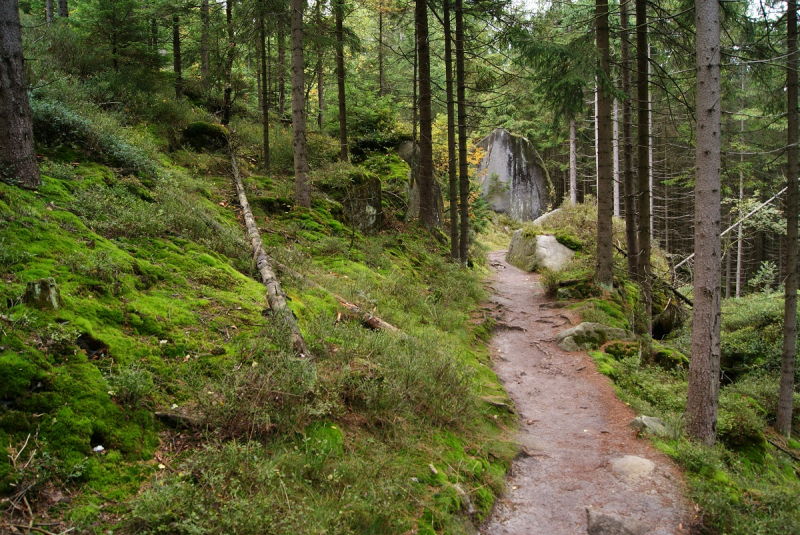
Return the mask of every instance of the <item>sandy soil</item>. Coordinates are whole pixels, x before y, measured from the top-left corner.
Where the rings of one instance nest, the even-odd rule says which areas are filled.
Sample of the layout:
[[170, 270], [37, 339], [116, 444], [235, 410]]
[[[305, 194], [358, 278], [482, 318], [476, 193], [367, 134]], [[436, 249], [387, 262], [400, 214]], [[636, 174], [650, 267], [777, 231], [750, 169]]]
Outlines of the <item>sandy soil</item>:
[[500, 328], [491, 343], [496, 372], [513, 400], [521, 421], [517, 439], [526, 452], [514, 462], [505, 495], [499, 502], [493, 515], [479, 532], [486, 535], [566, 535], [587, 533], [587, 509], [623, 520], [631, 531], [606, 531], [601, 533], [688, 534], [693, 509], [684, 497], [682, 473], [669, 459], [655, 450], [648, 440], [636, 437], [629, 424], [636, 414], [616, 397], [611, 382], [597, 371], [592, 359], [584, 353], [568, 353], [560, 350], [553, 341], [559, 332], [576, 324], [578, 317], [562, 308], [553, 308], [533, 274], [524, 272], [505, 262], [505, 251], [496, 251], [489, 256], [493, 271], [491, 303]]

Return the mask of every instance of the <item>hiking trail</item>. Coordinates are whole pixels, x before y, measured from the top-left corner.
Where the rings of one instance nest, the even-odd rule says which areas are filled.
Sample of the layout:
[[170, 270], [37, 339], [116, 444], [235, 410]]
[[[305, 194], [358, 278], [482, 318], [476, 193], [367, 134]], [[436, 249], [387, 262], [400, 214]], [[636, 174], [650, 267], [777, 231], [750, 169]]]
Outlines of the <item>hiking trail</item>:
[[593, 361], [585, 352], [567, 353], [557, 347], [554, 340], [558, 333], [580, 323], [577, 315], [546, 298], [535, 274], [522, 271], [505, 262], [506, 251], [490, 252], [492, 296], [490, 300], [498, 327], [490, 345], [495, 370], [514, 403], [520, 419], [520, 429], [516, 438], [524, 450], [512, 466], [505, 495], [499, 498], [495, 511], [479, 532], [484, 535], [535, 535], [622, 534], [688, 534], [694, 513], [684, 494], [684, 481], [680, 470], [645, 438], [637, 438], [629, 423], [637, 416], [633, 410], [617, 398], [610, 380], [598, 372]]

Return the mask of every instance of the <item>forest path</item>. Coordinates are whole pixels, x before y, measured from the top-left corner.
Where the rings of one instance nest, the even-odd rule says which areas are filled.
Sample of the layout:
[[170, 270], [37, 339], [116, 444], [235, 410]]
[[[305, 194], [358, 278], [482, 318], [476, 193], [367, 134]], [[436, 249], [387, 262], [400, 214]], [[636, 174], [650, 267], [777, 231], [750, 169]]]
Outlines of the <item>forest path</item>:
[[587, 533], [587, 508], [623, 523], [594, 533], [646, 533], [659, 535], [689, 533], [690, 505], [683, 495], [684, 484], [680, 470], [645, 439], [636, 438], [629, 423], [637, 414], [616, 397], [610, 380], [598, 372], [592, 359], [586, 353], [566, 353], [557, 347], [554, 340], [559, 332], [578, 323], [577, 315], [562, 308], [553, 308], [535, 274], [524, 272], [505, 262], [506, 251], [490, 252], [492, 298], [498, 329], [490, 344], [495, 370], [514, 403], [520, 418], [520, 428], [517, 438], [525, 453], [514, 461], [505, 494], [499, 501], [494, 513], [479, 532], [486, 535], [575, 535]]

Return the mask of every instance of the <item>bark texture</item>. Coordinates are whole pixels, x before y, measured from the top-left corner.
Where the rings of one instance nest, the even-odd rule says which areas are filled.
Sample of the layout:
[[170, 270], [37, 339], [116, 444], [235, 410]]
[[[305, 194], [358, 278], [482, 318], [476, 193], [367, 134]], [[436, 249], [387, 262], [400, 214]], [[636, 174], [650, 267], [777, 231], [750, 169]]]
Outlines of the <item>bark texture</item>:
[[46, 22], [49, 24], [53, 22], [54, 18], [54, 0], [46, 0]]
[[223, 113], [221, 121], [221, 125], [229, 125], [232, 112], [232, 86], [233, 66], [235, 50], [235, 40], [233, 24], [232, 9], [233, 1], [226, 1], [226, 28], [228, 41], [227, 48], [225, 68], [225, 84], [223, 94]]
[[612, 123], [611, 114], [612, 103], [607, 86], [610, 70], [609, 12], [607, 0], [596, 0], [596, 34], [597, 46], [600, 53], [600, 67], [606, 78], [598, 80], [597, 105], [597, 157], [598, 179], [597, 261], [595, 279], [600, 286], [610, 289], [613, 285], [613, 246], [612, 235], [613, 189]]
[[270, 171], [270, 150], [269, 115], [271, 105], [270, 98], [267, 59], [267, 36], [265, 28], [265, 13], [267, 6], [262, 4], [262, 8], [259, 14], [259, 28], [261, 45], [260, 47], [260, 62], [262, 113], [263, 141], [263, 149], [264, 167], [268, 175]]
[[651, 287], [651, 209], [650, 176], [650, 118], [648, 54], [647, 8], [647, 0], [635, 0], [636, 16], [637, 68], [637, 117], [638, 155], [637, 159], [638, 169], [637, 175], [638, 183], [638, 241], [637, 268], [638, 278], [641, 285], [646, 309], [645, 317], [648, 333], [651, 329], [652, 304]]
[[[69, 0], [58, 0], [58, 13], [59, 17], [66, 18], [69, 16], [68, 1]], [[14, 2], [15, 4], [18, 2]]]
[[[624, 206], [626, 226], [627, 265], [629, 276], [638, 279], [638, 251], [636, 205], [636, 186], [633, 166], [632, 111], [631, 99], [623, 99], [622, 106], [623, 123], [622, 134], [622, 157], [624, 192]], [[630, 50], [630, 36], [628, 4], [630, 0], [624, 0], [620, 5], [621, 41], [621, 77], [622, 91], [626, 96], [631, 97]]]
[[201, 78], [204, 85], [208, 85], [209, 69], [209, 41], [210, 19], [210, 11], [209, 0], [202, 0], [201, 5], [201, 32], [200, 45], [201, 67]]
[[578, 203], [577, 186], [577, 140], [576, 123], [574, 118], [571, 118], [569, 124], [569, 181], [570, 203], [574, 205]]
[[800, 169], [798, 162], [798, 88], [797, 13], [797, 0], [788, 0], [787, 19], [788, 52], [787, 67], [788, 126], [786, 219], [787, 223], [786, 243], [784, 249], [787, 276], [785, 280], [785, 301], [781, 375], [776, 430], [787, 437], [791, 434], [797, 337], [798, 245], [798, 176]]
[[449, 199], [450, 221], [450, 234], [451, 256], [454, 260], [458, 260], [460, 252], [459, 243], [458, 196], [458, 182], [456, 150], [455, 113], [453, 67], [452, 37], [451, 26], [450, 0], [445, 0], [443, 6], [443, 25], [445, 44], [446, 94], [447, 102], [447, 132], [448, 154]]
[[19, 21], [18, 0], [0, 1], [0, 180], [26, 188], [35, 188], [41, 185], [41, 179], [35, 159], [31, 111], [25, 79], [20, 20]]
[[291, 0], [291, 65], [292, 87], [292, 117], [293, 145], [295, 180], [295, 203], [302, 207], [310, 207], [310, 194], [309, 171], [306, 144], [306, 124], [304, 90], [303, 26], [303, 0]]
[[458, 144], [460, 214], [460, 237], [459, 242], [460, 252], [459, 257], [461, 262], [466, 265], [468, 261], [469, 235], [469, 178], [467, 156], [467, 131], [465, 55], [465, 33], [463, 0], [455, 0], [455, 28], [457, 115]]
[[173, 65], [175, 78], [174, 82], [176, 98], [179, 99], [182, 97], [183, 93], [182, 67], [181, 52], [180, 28], [179, 21], [179, 15], [174, 14], [172, 20], [173, 46]]
[[417, 185], [419, 189], [419, 218], [421, 223], [428, 228], [438, 227], [434, 198], [433, 183], [432, 126], [430, 55], [427, 4], [426, 0], [415, 0], [415, 20], [419, 75], [419, 122], [420, 134], [419, 138], [420, 156]]
[[697, 125], [695, 195], [695, 261], [694, 302], [689, 381], [686, 413], [687, 433], [693, 439], [712, 446], [716, 439], [719, 386], [720, 354], [721, 241], [720, 236], [721, 205], [720, 184], [721, 115], [720, 100], [720, 27], [719, 6], [717, 0], [696, 0], [696, 16], [697, 78], [696, 101]]
[[340, 160], [344, 162], [349, 161], [348, 150], [347, 119], [345, 81], [344, 48], [344, 36], [343, 27], [344, 9], [343, 0], [334, 0], [335, 33], [336, 41], [336, 67], [338, 96]]

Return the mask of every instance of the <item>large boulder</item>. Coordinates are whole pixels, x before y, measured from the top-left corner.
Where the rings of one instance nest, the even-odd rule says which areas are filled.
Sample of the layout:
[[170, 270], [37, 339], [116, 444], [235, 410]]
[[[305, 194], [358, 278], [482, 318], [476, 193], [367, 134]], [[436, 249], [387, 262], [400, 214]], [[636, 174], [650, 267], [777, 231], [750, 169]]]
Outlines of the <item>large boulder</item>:
[[532, 271], [546, 268], [555, 271], [561, 271], [566, 267], [575, 255], [574, 251], [559, 243], [553, 235], [542, 235], [526, 236], [523, 229], [518, 229], [513, 234], [506, 260], [513, 265], [526, 271]]
[[572, 352], [576, 351], [597, 349], [610, 340], [631, 341], [635, 340], [634, 334], [629, 331], [604, 325], [599, 323], [585, 322], [575, 327], [563, 331], [557, 336], [556, 340], [558, 347], [565, 351]]
[[482, 194], [493, 211], [507, 214], [516, 219], [523, 221], [532, 221], [545, 212], [551, 200], [548, 179], [545, 171], [537, 162], [534, 147], [525, 137], [514, 135], [502, 128], [498, 128], [476, 145], [486, 151], [477, 169], [481, 182]]

